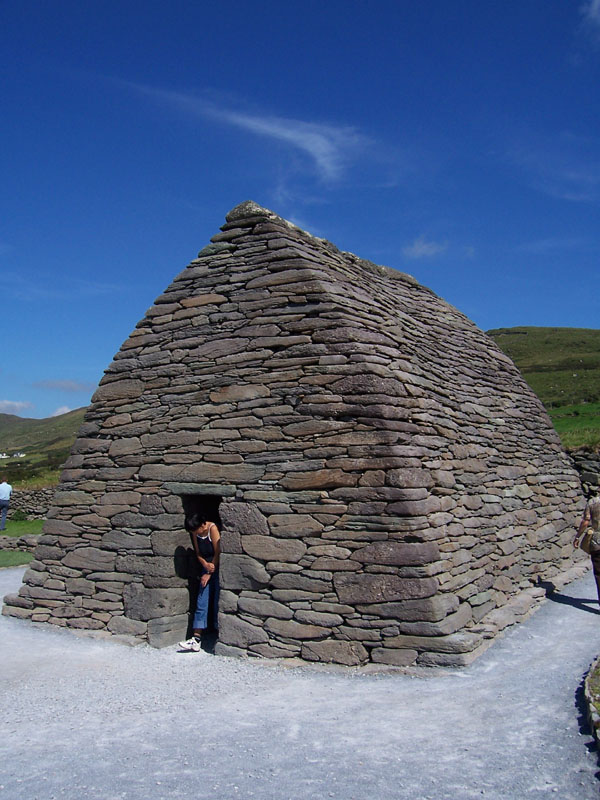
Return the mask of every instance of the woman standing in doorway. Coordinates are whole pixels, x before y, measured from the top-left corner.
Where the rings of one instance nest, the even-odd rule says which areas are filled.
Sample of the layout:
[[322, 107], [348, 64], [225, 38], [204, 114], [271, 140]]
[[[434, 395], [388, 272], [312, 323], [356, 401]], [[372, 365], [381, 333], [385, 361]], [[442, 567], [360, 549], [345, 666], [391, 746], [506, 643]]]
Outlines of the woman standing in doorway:
[[220, 545], [220, 533], [216, 524], [210, 521], [201, 513], [195, 513], [185, 518], [185, 527], [191, 537], [195, 554], [200, 570], [200, 583], [197, 600], [196, 609], [193, 620], [193, 634], [191, 638], [178, 644], [181, 650], [198, 652], [201, 648], [201, 635], [208, 627], [209, 608], [212, 602], [212, 620], [214, 628], [218, 628], [219, 567]]

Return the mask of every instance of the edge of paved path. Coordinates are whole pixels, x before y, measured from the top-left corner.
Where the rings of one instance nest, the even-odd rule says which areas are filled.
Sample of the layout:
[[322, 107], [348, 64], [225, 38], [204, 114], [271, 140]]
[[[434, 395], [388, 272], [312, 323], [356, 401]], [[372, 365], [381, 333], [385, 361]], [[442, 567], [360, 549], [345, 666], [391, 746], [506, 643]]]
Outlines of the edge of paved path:
[[584, 696], [586, 707], [588, 723], [597, 745], [600, 747], [600, 688], [595, 688], [600, 686], [600, 654], [592, 664], [584, 680]]

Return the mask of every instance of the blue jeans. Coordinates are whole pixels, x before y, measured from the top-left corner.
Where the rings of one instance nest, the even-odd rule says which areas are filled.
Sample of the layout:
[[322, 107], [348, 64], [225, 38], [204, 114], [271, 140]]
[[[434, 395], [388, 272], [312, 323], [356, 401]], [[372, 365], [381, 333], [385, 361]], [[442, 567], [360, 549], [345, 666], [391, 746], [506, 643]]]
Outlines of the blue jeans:
[[0, 531], [5, 529], [8, 507], [9, 507], [9, 500], [0, 500]]
[[208, 623], [209, 605], [212, 599], [213, 606], [212, 620], [214, 628], [218, 628], [218, 603], [220, 587], [218, 571], [215, 571], [205, 587], [200, 584], [196, 605], [196, 609], [193, 620], [193, 630], [202, 630], [208, 628]]

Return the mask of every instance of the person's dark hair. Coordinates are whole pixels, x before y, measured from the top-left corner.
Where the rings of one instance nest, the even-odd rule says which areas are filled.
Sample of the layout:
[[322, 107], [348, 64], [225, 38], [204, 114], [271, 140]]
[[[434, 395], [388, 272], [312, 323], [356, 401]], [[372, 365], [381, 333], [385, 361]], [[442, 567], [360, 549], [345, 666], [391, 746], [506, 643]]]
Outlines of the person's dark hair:
[[191, 533], [195, 531], [204, 524], [207, 520], [206, 515], [201, 512], [196, 512], [189, 515], [185, 518], [184, 526], [187, 532]]

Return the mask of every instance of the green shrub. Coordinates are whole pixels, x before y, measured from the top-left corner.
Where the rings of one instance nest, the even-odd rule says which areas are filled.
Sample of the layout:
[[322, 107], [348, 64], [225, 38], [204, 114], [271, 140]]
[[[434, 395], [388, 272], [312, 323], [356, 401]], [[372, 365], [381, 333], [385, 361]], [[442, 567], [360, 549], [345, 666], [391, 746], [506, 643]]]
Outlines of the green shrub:
[[12, 513], [10, 519], [15, 522], [20, 522], [27, 521], [28, 517], [27, 516], [22, 510], [18, 509]]

